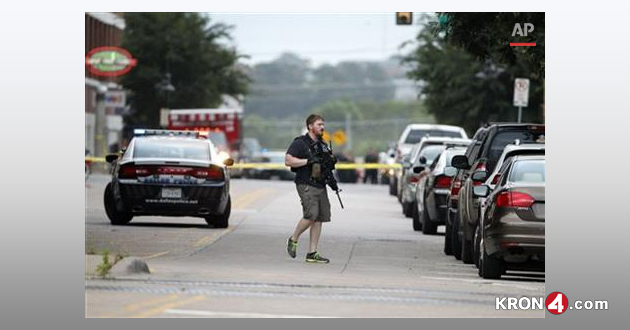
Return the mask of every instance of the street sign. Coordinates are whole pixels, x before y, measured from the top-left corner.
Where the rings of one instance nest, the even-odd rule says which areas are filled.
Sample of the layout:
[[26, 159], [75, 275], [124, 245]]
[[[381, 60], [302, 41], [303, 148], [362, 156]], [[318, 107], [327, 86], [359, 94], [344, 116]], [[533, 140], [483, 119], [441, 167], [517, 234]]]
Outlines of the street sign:
[[123, 75], [129, 72], [133, 67], [137, 65], [137, 60], [133, 58], [131, 54], [125, 49], [117, 47], [98, 47], [91, 50], [85, 57], [85, 63], [90, 73], [99, 76], [114, 77]]
[[338, 130], [334, 132], [332, 137], [333, 139], [334, 144], [339, 145], [341, 145], [345, 143], [346, 141], [346, 135], [343, 130]]
[[331, 137], [330, 135], [331, 134], [327, 132], [329, 131], [324, 131], [322, 138], [324, 141], [328, 143], [329, 142]]
[[514, 94], [513, 105], [516, 107], [528, 107], [529, 89], [530, 83], [529, 79], [525, 78], [516, 78], [514, 85]]

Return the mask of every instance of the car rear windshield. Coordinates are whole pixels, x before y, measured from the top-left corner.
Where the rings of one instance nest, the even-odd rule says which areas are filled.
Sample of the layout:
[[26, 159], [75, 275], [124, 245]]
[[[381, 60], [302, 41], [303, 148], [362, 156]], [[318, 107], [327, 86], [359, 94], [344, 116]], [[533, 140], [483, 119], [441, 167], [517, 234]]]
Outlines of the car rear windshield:
[[486, 164], [488, 171], [493, 171], [495, 166], [503, 152], [505, 146], [511, 143], [518, 139], [521, 142], [535, 142], [544, 135], [544, 131], [532, 131], [526, 130], [522, 131], [512, 130], [507, 131], [501, 131], [497, 133], [492, 141], [487, 157], [487, 162]]
[[159, 138], [155, 139], [149, 138], [143, 138], [135, 141], [134, 152], [134, 158], [156, 158], [179, 159], [187, 159], [209, 161], [210, 159], [210, 151], [208, 143], [204, 140], [184, 139], [163, 139]]
[[458, 131], [436, 130], [416, 129], [418, 130], [411, 130], [407, 136], [404, 143], [409, 144], [414, 144], [420, 142], [421, 139], [426, 136], [437, 137], [446, 137], [459, 138], [463, 138], [462, 134]]
[[512, 170], [510, 176], [509, 181], [517, 183], [545, 183], [545, 160], [521, 160], [515, 162]]
[[419, 157], [423, 156], [427, 159], [426, 164], [431, 164], [435, 159], [446, 147], [444, 146], [431, 146], [424, 149], [420, 152]]

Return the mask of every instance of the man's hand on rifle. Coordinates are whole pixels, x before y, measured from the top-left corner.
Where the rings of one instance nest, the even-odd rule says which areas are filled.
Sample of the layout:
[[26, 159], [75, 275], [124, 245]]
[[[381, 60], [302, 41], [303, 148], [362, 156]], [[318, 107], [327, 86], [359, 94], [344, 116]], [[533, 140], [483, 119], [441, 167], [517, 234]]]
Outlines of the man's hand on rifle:
[[322, 159], [319, 155], [315, 154], [313, 155], [312, 155], [308, 158], [306, 166], [307, 165], [311, 165], [317, 163], [322, 163]]

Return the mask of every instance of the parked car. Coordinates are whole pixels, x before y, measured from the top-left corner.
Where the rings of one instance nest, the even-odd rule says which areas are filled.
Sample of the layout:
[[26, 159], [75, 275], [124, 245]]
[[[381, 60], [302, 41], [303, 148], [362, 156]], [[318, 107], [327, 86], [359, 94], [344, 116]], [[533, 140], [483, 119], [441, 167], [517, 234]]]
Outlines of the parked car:
[[[502, 154], [499, 158], [494, 170], [485, 180], [485, 184], [493, 190], [501, 174], [502, 165], [512, 157], [520, 155], [545, 155], [545, 143], [521, 143], [517, 140], [512, 144], [508, 144], [504, 149]], [[477, 226], [474, 237], [473, 260], [478, 267], [478, 261], [480, 241], [480, 226]], [[480, 214], [484, 214], [484, 206], [485, 198], [479, 198]]]
[[[447, 243], [444, 250], [446, 254], [452, 254], [457, 260], [461, 260], [461, 237], [457, 234], [459, 231], [459, 213], [458, 209], [459, 201], [459, 192], [460, 192], [465, 170], [459, 169], [453, 179], [450, 189], [447, 195], [447, 211], [446, 224], [447, 234], [450, 226], [452, 235], [451, 234], [450, 247]], [[469, 156], [477, 152], [481, 145], [481, 140], [485, 135], [487, 128], [485, 127], [480, 127], [475, 133], [464, 155]]]
[[129, 146], [122, 155], [114, 154], [106, 156], [106, 161], [113, 165], [112, 176], [104, 191], [104, 204], [106, 213], [112, 225], [125, 225], [135, 216], [150, 215], [165, 216], [185, 216], [202, 217], [211, 225], [221, 228], [227, 227], [231, 209], [231, 200], [229, 190], [230, 177], [226, 167], [233, 164], [231, 157], [221, 161], [212, 142], [195, 131], [136, 130]]
[[437, 226], [446, 224], [447, 196], [454, 176], [457, 170], [451, 165], [452, 156], [465, 154], [465, 147], [459, 147], [450, 147], [441, 152], [429, 167], [421, 165], [413, 167], [414, 173], [424, 172], [426, 175], [421, 175], [416, 187], [416, 199], [414, 203], [412, 215], [413, 223], [413, 227], [416, 231], [421, 229], [424, 234], [435, 234], [437, 230]]
[[470, 146], [471, 152], [464, 155], [455, 156], [452, 161], [453, 166], [464, 171], [462, 177], [462, 185], [459, 195], [458, 203], [459, 221], [458, 234], [461, 240], [461, 259], [466, 263], [473, 263], [474, 243], [474, 235], [479, 218], [479, 199], [473, 196], [472, 190], [474, 186], [481, 185], [484, 181], [472, 180], [472, 174], [478, 171], [493, 172], [498, 161], [506, 145], [516, 140], [523, 142], [533, 142], [544, 140], [545, 126], [538, 124], [515, 124], [495, 124], [488, 127], [481, 133], [478, 140]]
[[[403, 131], [396, 145], [395, 154], [395, 162], [401, 164], [404, 156], [410, 153], [413, 146], [419, 142], [424, 137], [430, 136], [439, 137], [447, 137], [468, 139], [468, 138], [464, 129], [458, 126], [429, 124], [409, 124]], [[398, 196], [400, 201], [400, 188], [399, 184], [401, 179], [402, 170], [398, 169], [393, 171], [391, 177], [395, 179], [390, 180], [390, 194]]]
[[488, 185], [475, 186], [473, 190], [474, 196], [486, 198], [484, 212], [480, 220], [481, 242], [479, 252], [479, 275], [485, 278], [499, 279], [505, 271], [511, 269], [544, 271], [545, 239], [545, 155], [536, 156], [515, 156], [509, 159], [501, 168], [501, 174], [495, 190], [491, 191]]
[[430, 165], [433, 160], [445, 149], [447, 145], [452, 146], [467, 146], [471, 141], [467, 139], [437, 137], [425, 137], [414, 147], [408, 162], [403, 163], [401, 178], [399, 182], [400, 192], [400, 201], [403, 208], [403, 212], [406, 216], [411, 218], [415, 201], [415, 191], [418, 180], [422, 177], [422, 173], [414, 174], [413, 167]]
[[[295, 173], [291, 171], [288, 167], [278, 168], [266, 168], [256, 168], [250, 169], [246, 172], [246, 176], [250, 178], [261, 179], [272, 179], [276, 178], [280, 180], [293, 180], [295, 177]], [[252, 163], [271, 164], [280, 164], [284, 166], [286, 151], [266, 151], [252, 158]]]

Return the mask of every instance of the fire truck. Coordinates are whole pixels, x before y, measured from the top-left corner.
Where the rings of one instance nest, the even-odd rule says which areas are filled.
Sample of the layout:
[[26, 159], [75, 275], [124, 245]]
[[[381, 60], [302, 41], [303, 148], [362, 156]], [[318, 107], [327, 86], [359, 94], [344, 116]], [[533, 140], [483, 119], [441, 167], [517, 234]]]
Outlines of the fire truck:
[[213, 109], [173, 109], [167, 110], [167, 129], [174, 130], [194, 130], [202, 132], [207, 132], [209, 139], [213, 141], [219, 152], [219, 157], [224, 158], [232, 157], [237, 162], [239, 159], [239, 152], [242, 139], [242, 127], [243, 109], [240, 105], [235, 107], [224, 107]]

